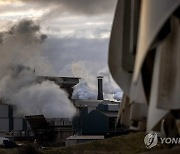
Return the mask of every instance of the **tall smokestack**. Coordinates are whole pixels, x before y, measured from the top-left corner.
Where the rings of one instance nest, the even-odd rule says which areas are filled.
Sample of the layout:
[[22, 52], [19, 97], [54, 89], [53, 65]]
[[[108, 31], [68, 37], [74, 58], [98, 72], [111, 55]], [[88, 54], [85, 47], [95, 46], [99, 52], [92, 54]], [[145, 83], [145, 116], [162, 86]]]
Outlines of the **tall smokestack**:
[[97, 77], [98, 81], [98, 93], [97, 100], [103, 100], [103, 77], [101, 76], [99, 76]]

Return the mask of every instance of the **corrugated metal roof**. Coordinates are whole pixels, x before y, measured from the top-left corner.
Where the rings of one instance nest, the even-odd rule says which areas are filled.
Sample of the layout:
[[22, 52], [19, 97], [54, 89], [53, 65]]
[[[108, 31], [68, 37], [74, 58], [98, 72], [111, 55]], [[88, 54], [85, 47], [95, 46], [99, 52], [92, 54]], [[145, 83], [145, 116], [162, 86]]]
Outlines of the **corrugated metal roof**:
[[97, 139], [101, 140], [99, 139], [104, 139], [104, 136], [99, 136], [101, 135], [97, 136], [93, 136], [87, 135], [88, 136], [84, 135], [80, 135], [82, 136], [71, 136], [66, 139], [69, 140], [88, 140], [86, 139], [91, 140], [92, 139], [93, 140], [97, 140], [95, 139], [99, 140]]

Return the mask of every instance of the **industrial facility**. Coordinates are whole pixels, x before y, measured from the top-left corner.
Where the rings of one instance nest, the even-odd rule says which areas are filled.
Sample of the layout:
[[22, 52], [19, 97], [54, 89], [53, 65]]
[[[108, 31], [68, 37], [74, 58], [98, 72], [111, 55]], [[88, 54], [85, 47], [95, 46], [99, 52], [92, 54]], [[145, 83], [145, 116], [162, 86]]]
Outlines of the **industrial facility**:
[[[98, 89], [97, 100], [77, 100], [71, 99], [74, 86], [80, 82], [80, 78], [68, 77], [56, 77], [40, 76], [37, 78], [37, 82], [40, 83], [46, 80], [54, 82], [68, 94], [68, 97], [73, 105], [75, 106], [78, 112], [72, 119], [66, 118], [47, 118], [43, 115], [28, 115], [24, 116], [16, 115], [16, 106], [11, 105], [7, 105], [5, 101], [0, 103], [0, 132], [10, 136], [14, 138], [14, 140], [25, 141], [32, 141], [36, 140], [40, 144], [45, 145], [54, 144], [58, 143], [58, 144], [63, 146], [66, 144], [68, 146], [81, 143], [85, 141], [85, 142], [89, 142], [105, 138], [111, 136], [119, 132], [118, 131], [116, 124], [118, 112], [120, 106], [120, 102], [116, 102], [103, 99], [103, 77], [97, 77]], [[70, 142], [75, 139], [76, 141]], [[81, 140], [83, 139], [83, 141], [78, 141]]]

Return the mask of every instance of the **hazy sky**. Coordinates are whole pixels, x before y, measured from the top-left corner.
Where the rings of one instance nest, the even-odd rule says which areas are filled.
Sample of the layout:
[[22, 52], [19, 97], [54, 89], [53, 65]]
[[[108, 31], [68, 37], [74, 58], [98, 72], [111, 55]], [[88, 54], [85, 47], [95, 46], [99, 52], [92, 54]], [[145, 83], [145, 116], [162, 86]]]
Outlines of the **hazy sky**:
[[117, 0], [24, 0], [20, 1], [16, 0], [0, 0], [0, 31], [4, 31], [20, 20], [25, 19], [31, 19], [35, 21], [40, 24], [41, 28], [41, 32], [47, 34], [48, 37], [43, 46], [43, 56], [47, 58], [49, 62], [53, 67], [55, 74], [61, 76], [71, 76], [73, 71], [72, 72], [72, 67], [75, 62], [82, 65], [92, 73], [96, 74], [100, 70], [107, 67], [107, 60], [108, 48], [110, 32]]

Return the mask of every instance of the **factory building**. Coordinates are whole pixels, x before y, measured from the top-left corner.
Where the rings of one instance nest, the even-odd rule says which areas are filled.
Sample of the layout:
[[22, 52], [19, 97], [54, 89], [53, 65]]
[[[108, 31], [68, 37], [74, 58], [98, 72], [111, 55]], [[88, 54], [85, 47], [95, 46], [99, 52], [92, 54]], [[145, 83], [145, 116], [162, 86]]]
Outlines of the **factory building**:
[[[32, 130], [32, 126], [34, 125], [30, 125], [24, 117], [25, 116], [20, 116], [15, 114], [15, 106], [9, 105], [6, 104], [6, 101], [1, 101], [0, 104], [0, 132], [4, 132], [4, 133], [8, 132], [12, 132], [14, 136], [19, 138], [20, 137], [34, 136], [34, 134]], [[64, 89], [67, 93], [69, 98], [71, 98], [73, 90], [73, 86], [77, 84], [78, 83], [80, 78], [68, 77], [55, 77], [43, 76], [39, 76], [36, 81], [40, 83], [46, 80], [52, 81], [56, 83], [60, 88]], [[59, 118], [61, 119], [48, 119], [48, 122], [51, 121], [50, 124], [55, 123], [53, 124], [56, 128], [56, 130], [58, 138], [62, 138], [64, 139], [72, 135], [72, 120], [71, 122], [67, 119], [63, 119]]]
[[66, 138], [72, 135], [72, 121], [67, 118], [59, 118], [47, 119], [42, 115], [33, 115], [31, 116], [25, 116], [26, 119], [31, 127], [33, 132], [34, 132], [34, 137], [40, 142], [44, 142], [65, 141]]
[[74, 118], [73, 123], [73, 129], [76, 134], [85, 135], [105, 135], [116, 132], [115, 131], [115, 126], [117, 118], [117, 116], [120, 104], [119, 103], [106, 100], [102, 100], [86, 101], [80, 100], [82, 101], [77, 101], [74, 103], [77, 108], [79, 108], [79, 115]]
[[[95, 140], [102, 139], [106, 136], [115, 132], [116, 130], [115, 125], [118, 112], [121, 103], [105, 100], [103, 100], [103, 79], [100, 75], [98, 78], [98, 93], [97, 100], [71, 100], [74, 105], [78, 110], [78, 114], [72, 119], [64, 118], [54, 118], [48, 119], [41, 115], [30, 115], [25, 117], [21, 116], [16, 116], [14, 110], [15, 112], [15, 107], [1, 103], [0, 106], [0, 132], [12, 132], [12, 135], [18, 139], [26, 138], [35, 139], [39, 141], [55, 141], [65, 143], [65, 139], [69, 143], [74, 142], [78, 143], [89, 142]], [[80, 78], [64, 77], [58, 77], [40, 76], [37, 78], [37, 82], [40, 83], [46, 80], [53, 81], [68, 93], [68, 97], [71, 98], [73, 90], [73, 86], [79, 83]], [[71, 136], [76, 136], [76, 138]]]
[[102, 100], [78, 100], [74, 101], [75, 108], [76, 107], [78, 110], [78, 115], [76, 115], [73, 119], [73, 130], [74, 134], [82, 134], [82, 126], [84, 119], [91, 111], [96, 110], [96, 108], [99, 104], [103, 102]]
[[95, 110], [93, 111], [85, 117], [85, 118], [83, 122], [82, 130], [82, 134], [91, 135], [105, 135], [112, 132], [115, 132], [115, 125], [117, 114], [118, 113], [114, 113], [102, 112], [98, 110]]
[[98, 91], [97, 100], [76, 100], [73, 102], [76, 107], [79, 111], [79, 113], [73, 120], [73, 134], [75, 134], [77, 138], [78, 137], [90, 135], [96, 136], [99, 135], [109, 136], [108, 135], [117, 133], [116, 123], [117, 119], [117, 117], [120, 105], [120, 102], [116, 102], [107, 100], [104, 100], [103, 95], [103, 77], [99, 76], [98, 78], [97, 76], [98, 82]]
[[107, 135], [115, 132], [116, 130], [116, 123], [119, 106], [119, 104], [104, 104], [102, 103], [97, 106], [96, 110], [91, 111], [84, 119], [82, 126], [82, 134], [91, 135]]

